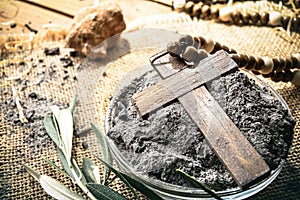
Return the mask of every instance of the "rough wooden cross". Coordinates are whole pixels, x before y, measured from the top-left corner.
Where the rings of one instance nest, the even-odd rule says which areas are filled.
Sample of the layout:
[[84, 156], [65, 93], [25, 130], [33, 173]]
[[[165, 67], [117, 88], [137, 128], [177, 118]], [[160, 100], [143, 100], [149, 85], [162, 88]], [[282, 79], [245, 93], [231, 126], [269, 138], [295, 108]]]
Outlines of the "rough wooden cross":
[[232, 175], [235, 181], [240, 187], [245, 188], [268, 175], [270, 171], [269, 167], [223, 110], [210, 94], [203, 84], [217, 77], [237, 69], [236, 63], [223, 51], [219, 51], [213, 55], [203, 60], [194, 68], [187, 68], [180, 71], [174, 69], [174, 65], [185, 65], [181, 62], [174, 62], [170, 63], [168, 55], [163, 57], [153, 66], [158, 72], [163, 79], [155, 85], [151, 86], [143, 91], [133, 95], [132, 100], [137, 107], [142, 116], [177, 98], [189, 115], [204, 135], [207, 141], [218, 157]]

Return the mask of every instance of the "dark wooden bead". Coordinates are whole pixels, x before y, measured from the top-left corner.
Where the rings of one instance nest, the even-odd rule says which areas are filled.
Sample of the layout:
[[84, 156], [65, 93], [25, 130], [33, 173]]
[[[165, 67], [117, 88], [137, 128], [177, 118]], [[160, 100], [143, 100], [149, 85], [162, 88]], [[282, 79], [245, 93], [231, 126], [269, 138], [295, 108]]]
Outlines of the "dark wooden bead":
[[281, 19], [281, 23], [283, 28], [287, 28], [288, 23], [290, 19], [291, 18], [287, 16], [283, 16]]
[[218, 19], [219, 15], [219, 9], [216, 7], [211, 7], [211, 18], [214, 19]]
[[260, 14], [260, 20], [262, 25], [268, 25], [269, 17], [269, 13], [265, 12], [264, 12]]
[[264, 65], [264, 62], [262, 58], [258, 57], [257, 59], [256, 57], [256, 65], [254, 69], [258, 71], [263, 69]]
[[194, 41], [192, 36], [188, 35], [181, 35], [179, 38], [179, 42], [183, 50], [181, 51], [184, 51], [187, 46], [192, 46]]
[[261, 75], [265, 78], [269, 78], [274, 76], [274, 72], [272, 72], [268, 74], [263, 74]]
[[206, 39], [201, 36], [199, 37], [201, 44], [202, 49], [204, 45], [205, 47], [207, 44], [207, 43]]
[[299, 60], [293, 56], [291, 57], [292, 63], [291, 69], [299, 68], [299, 64], [300, 64]]
[[187, 46], [186, 50], [183, 52], [182, 57], [185, 61], [190, 62], [195, 62], [193, 61], [197, 60], [198, 54], [198, 52], [196, 48], [192, 46]]
[[277, 58], [272, 58], [273, 64], [274, 64], [273, 71], [277, 71], [279, 67], [279, 59]]
[[230, 53], [229, 48], [227, 46], [223, 45], [221, 48], [228, 53]]
[[271, 80], [275, 82], [278, 82], [283, 80], [284, 76], [283, 72], [279, 71], [275, 72], [274, 71], [274, 76], [271, 77]]
[[298, 30], [300, 27], [300, 19], [298, 17], [294, 17], [292, 20], [292, 29], [294, 30]]
[[208, 19], [210, 16], [211, 11], [210, 10], [210, 6], [206, 5], [204, 5], [201, 10], [201, 18], [204, 19]]
[[249, 25], [250, 18], [250, 14], [248, 13], [243, 13], [242, 16], [242, 20], [243, 24], [247, 25], [248, 23]]
[[290, 82], [293, 78], [293, 72], [289, 70], [288, 70], [284, 72], [282, 81], [285, 82]]
[[200, 37], [194, 37], [193, 40], [194, 38], [194, 42], [193, 46], [197, 49], [199, 49], [201, 46], [201, 42], [199, 38]]
[[239, 24], [242, 17], [240, 12], [236, 10], [234, 11], [233, 12], [231, 15], [232, 20], [234, 24]]
[[237, 51], [233, 49], [229, 48], [231, 49], [229, 50], [231, 54], [237, 54]]
[[253, 70], [251, 72], [256, 75], [261, 75], [261, 73], [259, 71]]
[[190, 1], [189, 1], [185, 4], [184, 9], [184, 11], [189, 14], [192, 14], [194, 5], [194, 2]]
[[180, 56], [181, 52], [182, 54], [182, 49], [180, 43], [178, 42], [169, 42], [167, 46], [167, 50], [170, 55], [174, 57], [176, 57]]
[[231, 55], [231, 58], [235, 61], [238, 66], [240, 65], [240, 59], [238, 54], [233, 54], [235, 55]]
[[284, 59], [283, 58], [279, 58], [279, 66], [278, 71], [280, 71], [285, 70], [286, 66], [286, 63]]
[[222, 49], [222, 45], [218, 42], [216, 42], [214, 46], [214, 48], [212, 52], [210, 53], [214, 53], [217, 52], [217, 51]]
[[257, 12], [252, 12], [250, 16], [251, 18], [251, 20], [253, 24], [257, 24], [259, 22], [260, 18], [259, 13]]
[[290, 70], [292, 66], [292, 60], [290, 58], [286, 58], [288, 59], [285, 59], [285, 64], [286, 62], [285, 69], [286, 70]]
[[239, 68], [246, 68], [249, 62], [249, 59], [247, 55], [240, 55], [240, 63]]
[[199, 18], [201, 14], [201, 9], [203, 5], [202, 1], [201, 3], [198, 3], [194, 5], [192, 13], [192, 16]]
[[254, 69], [256, 64], [256, 60], [255, 57], [251, 56], [248, 57], [249, 59], [248, 65], [245, 67], [247, 70], [251, 70]]

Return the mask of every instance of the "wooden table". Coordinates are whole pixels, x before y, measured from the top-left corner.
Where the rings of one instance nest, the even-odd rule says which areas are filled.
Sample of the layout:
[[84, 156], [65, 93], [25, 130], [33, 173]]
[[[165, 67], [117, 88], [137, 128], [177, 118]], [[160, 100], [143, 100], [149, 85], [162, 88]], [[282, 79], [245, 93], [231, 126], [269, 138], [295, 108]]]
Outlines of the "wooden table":
[[[33, 28], [37, 29], [41, 28], [43, 24], [48, 24], [49, 22], [65, 27], [71, 22], [72, 18], [77, 11], [81, 8], [88, 6], [93, 5], [94, 0], [63, 0], [65, 1], [57, 0], [24, 0], [20, 1], [15, 1], [15, 4], [20, 8], [15, 20], [21, 23], [26, 24], [30, 23]], [[158, 14], [168, 13], [171, 12], [171, 8], [167, 6], [152, 1], [140, 0], [114, 0], [119, 4], [122, 9], [123, 13], [126, 23], [143, 16], [148, 16]], [[164, 2], [170, 5], [172, 0], [160, 0], [160, 2]]]

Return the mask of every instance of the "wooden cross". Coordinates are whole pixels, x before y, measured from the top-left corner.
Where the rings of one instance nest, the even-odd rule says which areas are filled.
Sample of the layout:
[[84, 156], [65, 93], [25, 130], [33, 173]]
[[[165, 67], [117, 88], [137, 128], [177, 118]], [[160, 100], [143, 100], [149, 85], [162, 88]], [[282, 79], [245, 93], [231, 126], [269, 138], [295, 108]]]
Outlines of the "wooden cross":
[[232, 71], [237, 70], [237, 64], [231, 59], [227, 53], [223, 51], [219, 51], [203, 60], [194, 68], [186, 68], [179, 71], [173, 68], [183, 68], [184, 62], [170, 62], [168, 56], [162, 57], [157, 64], [152, 65], [163, 79], [156, 84], [140, 92], [133, 95], [132, 100], [142, 116], [158, 108], [175, 99], [179, 101], [204, 135], [207, 141], [218, 157], [232, 175], [235, 181], [241, 188], [245, 188], [267, 176], [271, 170], [263, 159], [253, 147], [210, 94], [203, 84], [219, 76], [223, 75]]

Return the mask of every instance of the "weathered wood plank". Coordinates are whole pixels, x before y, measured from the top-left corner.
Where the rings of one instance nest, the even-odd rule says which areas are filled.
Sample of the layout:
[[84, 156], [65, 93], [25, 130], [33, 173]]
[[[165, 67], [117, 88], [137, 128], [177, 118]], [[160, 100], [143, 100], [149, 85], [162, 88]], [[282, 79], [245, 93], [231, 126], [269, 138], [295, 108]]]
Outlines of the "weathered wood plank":
[[[267, 175], [270, 171], [268, 166], [260, 155], [256, 151], [223, 110], [210, 94], [204, 86], [200, 86], [200, 87], [178, 98], [179, 101], [184, 107], [190, 116], [204, 135], [209, 144], [221, 161], [232, 175], [236, 182], [241, 187], [247, 187], [247, 185], [251, 184]], [[180, 70], [173, 69], [175, 65], [176, 69], [182, 67], [179, 62], [170, 62], [168, 56], [164, 56], [161, 60], [152, 66], [158, 71], [158, 72], [162, 78], [166, 78]]]
[[193, 120], [197, 125], [204, 135], [207, 141], [218, 157], [232, 175], [237, 184], [241, 187], [245, 187], [262, 177], [268, 174], [270, 170], [268, 166], [263, 159], [252, 146], [227, 115], [206, 89], [206, 88], [202, 86], [191, 92], [186, 94], [178, 99]]
[[233, 70], [237, 69], [236, 63], [223, 51], [219, 51], [213, 55], [201, 61], [197, 67], [193, 68], [187, 68], [152, 86], [141, 92], [134, 95], [132, 99], [139, 111], [142, 116], [179, 97], [207, 82], [223, 74]]

